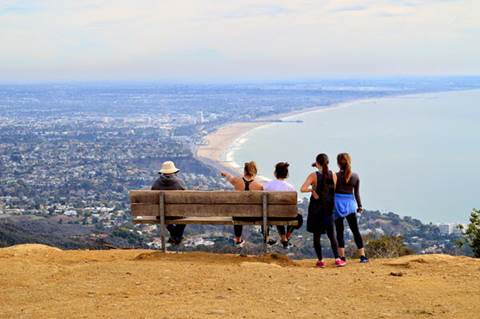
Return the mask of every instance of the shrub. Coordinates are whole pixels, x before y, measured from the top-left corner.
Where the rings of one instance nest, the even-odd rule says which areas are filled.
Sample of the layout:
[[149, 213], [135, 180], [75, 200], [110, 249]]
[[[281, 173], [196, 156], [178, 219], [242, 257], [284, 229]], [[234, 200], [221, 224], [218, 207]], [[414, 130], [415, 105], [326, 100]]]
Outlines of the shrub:
[[401, 236], [389, 236], [383, 235], [379, 237], [380, 238], [367, 240], [366, 248], [366, 255], [375, 258], [392, 258], [411, 254], [414, 252], [404, 244], [404, 238]]
[[471, 213], [470, 223], [465, 230], [464, 241], [471, 247], [474, 257], [480, 258], [480, 210], [474, 208]]

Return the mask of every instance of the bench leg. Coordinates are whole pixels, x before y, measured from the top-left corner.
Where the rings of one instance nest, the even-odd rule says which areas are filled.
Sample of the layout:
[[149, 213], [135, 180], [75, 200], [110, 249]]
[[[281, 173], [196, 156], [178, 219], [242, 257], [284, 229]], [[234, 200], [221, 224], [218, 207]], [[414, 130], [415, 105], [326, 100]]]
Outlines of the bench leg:
[[161, 239], [161, 250], [164, 252], [166, 252], [165, 239], [164, 230], [162, 225], [161, 224], [157, 224], [157, 234]]
[[165, 239], [165, 216], [164, 193], [160, 193], [159, 201], [160, 215], [160, 222], [161, 240], [162, 250], [165, 254], [166, 250]]
[[268, 202], [267, 195], [265, 192], [262, 197], [263, 201], [262, 218], [263, 216], [263, 246], [264, 254], [268, 253], [267, 252], [267, 247], [268, 227], [267, 217], [268, 207]]
[[268, 224], [266, 227], [266, 223], [264, 223], [263, 228], [263, 250], [265, 255], [267, 252], [267, 247], [268, 231]]

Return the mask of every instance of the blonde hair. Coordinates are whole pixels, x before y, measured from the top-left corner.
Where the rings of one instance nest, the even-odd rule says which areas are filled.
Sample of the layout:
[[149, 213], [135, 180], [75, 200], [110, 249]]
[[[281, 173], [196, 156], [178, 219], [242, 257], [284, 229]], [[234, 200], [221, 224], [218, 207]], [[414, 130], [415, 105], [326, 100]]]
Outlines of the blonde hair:
[[351, 164], [352, 160], [350, 155], [347, 153], [339, 153], [337, 157], [337, 161], [339, 168], [343, 171], [344, 171], [345, 178], [345, 182], [347, 182], [348, 183], [352, 175], [352, 171]]
[[251, 162], [246, 162], [244, 165], [244, 175], [247, 176], [255, 177], [257, 174], [257, 167], [255, 162], [253, 161], [249, 161]]

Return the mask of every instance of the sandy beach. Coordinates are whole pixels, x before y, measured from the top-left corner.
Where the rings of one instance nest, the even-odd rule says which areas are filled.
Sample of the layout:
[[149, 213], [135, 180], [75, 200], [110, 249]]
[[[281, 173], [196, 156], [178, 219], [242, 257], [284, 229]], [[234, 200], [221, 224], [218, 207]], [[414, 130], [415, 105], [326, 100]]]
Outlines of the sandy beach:
[[267, 124], [264, 122], [241, 122], [237, 123], [232, 123], [221, 127], [217, 130], [206, 137], [205, 141], [205, 145], [201, 145], [197, 150], [197, 157], [201, 160], [221, 170], [225, 170], [231, 173], [239, 173], [239, 167], [233, 162], [227, 160], [226, 155], [233, 143], [243, 135], [255, 128]]
[[221, 127], [212, 133], [207, 135], [205, 139], [205, 144], [197, 148], [196, 156], [204, 162], [220, 170], [224, 170], [236, 174], [242, 173], [241, 168], [232, 159], [227, 156], [233, 145], [244, 135], [250, 131], [261, 126], [273, 124], [273, 121], [283, 120], [292, 116], [311, 112], [326, 111], [336, 108], [347, 107], [354, 103], [362, 101], [368, 101], [374, 99], [357, 99], [359, 100], [348, 101], [327, 105], [310, 107], [286, 113], [282, 113], [261, 118], [254, 122], [239, 122], [229, 123]]
[[352, 102], [343, 102], [338, 104], [334, 104], [329, 106], [316, 106], [286, 113], [282, 113], [261, 118], [254, 122], [239, 122], [229, 123], [221, 127], [212, 133], [207, 135], [205, 139], [205, 144], [198, 147], [197, 149], [196, 156], [201, 160], [208, 164], [221, 170], [225, 170], [234, 174], [242, 173], [240, 167], [231, 159], [227, 158], [227, 155], [233, 145], [244, 135], [250, 131], [258, 127], [271, 124], [275, 121], [281, 120], [295, 115], [322, 110], [326, 110], [349, 104]]
[[[220, 170], [224, 170], [236, 174], [242, 173], [240, 165], [235, 163], [233, 158], [228, 158], [228, 154], [233, 146], [237, 143], [239, 139], [250, 131], [256, 128], [274, 123], [274, 121], [287, 120], [291, 117], [296, 115], [322, 111], [325, 112], [335, 109], [346, 108], [358, 103], [366, 102], [379, 101], [385, 98], [402, 97], [411, 97], [420, 96], [429, 93], [414, 93], [412, 94], [407, 94], [391, 95], [382, 97], [368, 98], [362, 98], [325, 105], [309, 107], [286, 113], [281, 113], [260, 118], [253, 122], [238, 122], [228, 123], [222, 126], [215, 131], [207, 135], [205, 139], [205, 144], [198, 147], [196, 153], [197, 158], [206, 163]], [[265, 179], [263, 176], [261, 179]]]

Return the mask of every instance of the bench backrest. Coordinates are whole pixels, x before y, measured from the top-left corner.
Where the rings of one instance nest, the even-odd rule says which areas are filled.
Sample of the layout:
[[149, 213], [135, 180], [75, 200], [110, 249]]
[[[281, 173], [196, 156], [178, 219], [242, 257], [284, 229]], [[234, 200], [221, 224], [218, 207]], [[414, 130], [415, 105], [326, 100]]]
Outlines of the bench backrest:
[[175, 216], [184, 217], [257, 217], [261, 218], [263, 215], [264, 201], [266, 201], [267, 217], [296, 217], [298, 212], [297, 207], [297, 193], [295, 192], [231, 191], [163, 191], [141, 190], [131, 190], [129, 194], [131, 202], [131, 211], [133, 216], [159, 216], [161, 208], [163, 202], [164, 213], [166, 217], [171, 217]]

